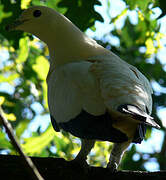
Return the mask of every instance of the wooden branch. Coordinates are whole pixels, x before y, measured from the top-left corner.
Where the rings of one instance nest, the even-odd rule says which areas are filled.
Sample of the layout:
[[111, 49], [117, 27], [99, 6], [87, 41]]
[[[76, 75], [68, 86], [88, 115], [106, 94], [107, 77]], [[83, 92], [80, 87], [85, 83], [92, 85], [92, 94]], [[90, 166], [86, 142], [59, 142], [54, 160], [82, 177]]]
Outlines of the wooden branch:
[[3, 114], [2, 108], [0, 106], [0, 121], [5, 128], [7, 134], [11, 141], [11, 142], [16, 150], [17, 150], [21, 157], [22, 161], [20, 161], [24, 166], [25, 171], [27, 171], [30, 176], [29, 178], [35, 180], [44, 180], [40, 174], [30, 158], [26, 156], [22, 150], [22, 149], [15, 136], [13, 132], [13, 129], [11, 125], [8, 121]]
[[[81, 167], [79, 165], [72, 162], [66, 161], [64, 159], [60, 158], [53, 158], [31, 157], [31, 158], [33, 162], [36, 166], [41, 174], [45, 179], [46, 180], [55, 180], [53, 179], [60, 180], [89, 180], [98, 179], [102, 180], [106, 179], [115, 180], [165, 180], [166, 178], [166, 171], [151, 172], [141, 171], [119, 171], [115, 173], [111, 173], [108, 169], [100, 167], [89, 167], [88, 170]], [[21, 166], [21, 162], [22, 160], [20, 156], [6, 155], [0, 155], [0, 167], [1, 177], [5, 177], [5, 179], [10, 180], [29, 180], [29, 178], [26, 174], [24, 170], [24, 167]]]

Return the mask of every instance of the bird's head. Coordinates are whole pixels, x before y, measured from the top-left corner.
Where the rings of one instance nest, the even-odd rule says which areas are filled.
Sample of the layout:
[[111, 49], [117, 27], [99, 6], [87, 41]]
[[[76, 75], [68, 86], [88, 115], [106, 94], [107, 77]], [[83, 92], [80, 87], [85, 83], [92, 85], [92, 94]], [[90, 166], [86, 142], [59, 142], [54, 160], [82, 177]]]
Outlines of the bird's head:
[[31, 33], [35, 35], [41, 39], [44, 40], [43, 37], [44, 36], [47, 34], [47, 39], [49, 35], [49, 31], [51, 34], [52, 29], [54, 29], [54, 31], [56, 26], [59, 22], [59, 16], [61, 16], [59, 13], [50, 8], [43, 6], [33, 6], [35, 7], [31, 7], [23, 11], [19, 18], [12, 23], [7, 26], [6, 25], [6, 30], [9, 31], [16, 30], [20, 30]]
[[[86, 58], [100, 54], [108, 53], [107, 51], [93, 40], [85, 35], [68, 19], [63, 15], [59, 13], [53, 9], [43, 6], [33, 6], [23, 11], [23, 12], [17, 20], [7, 26], [6, 25], [6, 30], [9, 31], [16, 30], [20, 30], [31, 33], [32, 34], [36, 36], [47, 44], [51, 53], [52, 58], [60, 59], [63, 63], [62, 59], [66, 60], [81, 59]], [[56, 55], [55, 53], [56, 50]]]

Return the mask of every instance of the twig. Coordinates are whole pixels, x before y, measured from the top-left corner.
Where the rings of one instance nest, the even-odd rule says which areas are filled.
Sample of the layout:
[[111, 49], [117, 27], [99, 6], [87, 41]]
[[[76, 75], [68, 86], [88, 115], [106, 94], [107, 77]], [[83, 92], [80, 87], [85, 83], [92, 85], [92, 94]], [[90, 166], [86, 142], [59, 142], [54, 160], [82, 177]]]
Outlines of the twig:
[[7, 133], [9, 138], [10, 138], [11, 142], [20, 155], [22, 157], [25, 168], [30, 175], [31, 175], [33, 180], [44, 180], [42, 176], [40, 174], [36, 167], [33, 163], [31, 159], [27, 156], [24, 153], [13, 132], [13, 129], [11, 125], [5, 117], [4, 117], [2, 108], [0, 106], [0, 121], [3, 125], [5, 127], [6, 133]]

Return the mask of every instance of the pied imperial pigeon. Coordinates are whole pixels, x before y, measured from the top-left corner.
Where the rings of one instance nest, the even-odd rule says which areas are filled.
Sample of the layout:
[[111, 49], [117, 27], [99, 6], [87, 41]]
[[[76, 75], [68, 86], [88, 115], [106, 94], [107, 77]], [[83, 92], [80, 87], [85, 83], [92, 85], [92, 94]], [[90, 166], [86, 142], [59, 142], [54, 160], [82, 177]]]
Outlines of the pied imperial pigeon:
[[16, 21], [6, 27], [7, 30], [20, 30], [31, 33], [39, 38], [48, 45], [50, 56], [50, 68], [47, 76], [48, 94], [48, 102], [50, 113], [51, 121], [55, 131], [63, 130], [70, 133], [75, 136], [81, 138], [81, 149], [74, 161], [81, 163], [85, 163], [88, 155], [97, 140], [104, 141], [109, 141], [114, 143], [107, 167], [114, 171], [116, 170], [127, 147], [132, 143], [140, 143], [144, 139], [147, 125], [156, 128], [160, 128], [150, 115], [152, 110], [152, 89], [148, 80], [137, 68], [127, 63], [110, 51], [101, 46], [94, 40], [90, 38], [82, 32], [68, 19], [63, 15], [50, 8], [43, 6], [34, 6], [24, 11]]

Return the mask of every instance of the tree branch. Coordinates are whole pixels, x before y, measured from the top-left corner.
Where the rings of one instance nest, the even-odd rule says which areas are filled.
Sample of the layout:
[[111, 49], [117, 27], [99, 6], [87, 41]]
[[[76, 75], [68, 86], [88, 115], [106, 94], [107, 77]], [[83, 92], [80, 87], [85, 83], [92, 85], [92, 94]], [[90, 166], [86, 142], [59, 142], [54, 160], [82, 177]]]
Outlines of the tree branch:
[[40, 174], [30, 158], [26, 156], [22, 150], [21, 146], [19, 145], [18, 141], [14, 135], [12, 126], [11, 125], [8, 121], [3, 114], [3, 111], [1, 107], [0, 108], [0, 121], [3, 125], [5, 127], [6, 133], [7, 133], [9, 138], [10, 138], [11, 142], [16, 150], [17, 150], [21, 157], [22, 161], [19, 163], [21, 163], [25, 166], [25, 170], [31, 175], [31, 179], [36, 180], [44, 180]]
[[[90, 167], [86, 170], [82, 167], [75, 163], [67, 161], [61, 158], [55, 158], [47, 157], [49, 158], [35, 157], [31, 157], [31, 158], [34, 163], [38, 168], [39, 171], [45, 179], [46, 180], [54, 180], [52, 179], [61, 180], [87, 180], [98, 179], [105, 180], [103, 179], [118, 180], [165, 180], [166, 178], [166, 171], [151, 172], [141, 171], [119, 171], [115, 173], [111, 173], [108, 168], [96, 167]], [[29, 178], [24, 172], [22, 167], [21, 166], [21, 162], [22, 160], [20, 156], [6, 155], [0, 155], [0, 165], [1, 177], [5, 177], [5, 179], [11, 180], [15, 179], [20, 180], [29, 180]]]

